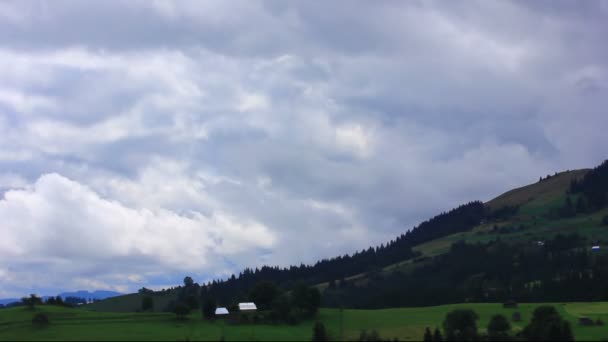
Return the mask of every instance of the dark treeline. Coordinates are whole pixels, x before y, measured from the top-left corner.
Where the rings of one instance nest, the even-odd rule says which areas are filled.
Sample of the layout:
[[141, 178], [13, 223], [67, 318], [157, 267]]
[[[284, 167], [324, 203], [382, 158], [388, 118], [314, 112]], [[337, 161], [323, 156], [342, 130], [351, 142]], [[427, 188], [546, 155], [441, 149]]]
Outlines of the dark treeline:
[[572, 181], [569, 192], [573, 194], [580, 194], [584, 197], [590, 210], [596, 210], [608, 205], [608, 160], [586, 173], [582, 179]]
[[481, 222], [488, 213], [482, 202], [476, 201], [458, 207], [424, 222], [411, 230], [384, 245], [369, 248], [353, 254], [322, 260], [313, 265], [301, 265], [284, 268], [264, 266], [256, 269], [246, 269], [237, 276], [233, 276], [226, 280], [214, 281], [207, 287], [210, 295], [222, 303], [229, 303], [239, 299], [244, 299], [250, 288], [261, 281], [270, 281], [278, 284], [281, 288], [288, 289], [298, 283], [303, 283], [309, 285], [342, 279], [349, 276], [378, 269], [391, 264], [419, 256], [419, 254], [413, 251], [412, 247], [431, 240], [459, 232], [468, 231]]
[[575, 235], [566, 236], [558, 235], [541, 246], [531, 242], [512, 243], [508, 244], [499, 240], [485, 244], [468, 244], [461, 242], [454, 244], [449, 252], [422, 263], [415, 269], [407, 274], [396, 272], [384, 275], [376, 274], [367, 285], [359, 287], [349, 284], [343, 288], [329, 289], [324, 292], [323, 302], [325, 306], [339, 306], [359, 308], [376, 308], [406, 306], [425, 306], [451, 303], [474, 302], [497, 302], [511, 300], [526, 302], [572, 301], [595, 301], [608, 300], [608, 255], [591, 251], [582, 237]]

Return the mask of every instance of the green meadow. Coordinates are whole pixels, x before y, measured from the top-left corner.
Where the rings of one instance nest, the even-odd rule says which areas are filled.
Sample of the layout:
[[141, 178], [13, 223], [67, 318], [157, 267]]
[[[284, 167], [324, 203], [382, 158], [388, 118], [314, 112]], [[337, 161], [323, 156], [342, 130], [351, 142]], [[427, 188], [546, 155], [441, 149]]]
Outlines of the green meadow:
[[[23, 307], [0, 310], [0, 340], [47, 340], [51, 341], [86, 340], [218, 340], [224, 330], [225, 340], [290, 341], [299, 341], [310, 340], [314, 321], [306, 321], [296, 325], [232, 325], [221, 321], [209, 322], [201, 319], [200, 313], [191, 314], [187, 321], [178, 321], [172, 313], [120, 313], [94, 312], [82, 308], [72, 309], [46, 305], [38, 307], [35, 312]], [[398, 339], [402, 341], [418, 340], [422, 338], [425, 327], [440, 327], [446, 313], [457, 308], [471, 308], [480, 316], [478, 324], [482, 333], [493, 314], [501, 313], [510, 319], [513, 312], [521, 312], [522, 322], [512, 322], [514, 332], [520, 331], [530, 319], [533, 309], [542, 304], [520, 304], [517, 309], [504, 309], [501, 304], [458, 304], [420, 308], [403, 308], [372, 310], [356, 310], [320, 309], [317, 319], [324, 323], [333, 339], [356, 340], [362, 329], [377, 330], [383, 338]], [[583, 327], [578, 324], [578, 318], [585, 317], [608, 322], [608, 302], [594, 303], [554, 303], [562, 316], [571, 321], [576, 340], [608, 340], [608, 328], [604, 326]], [[39, 312], [47, 313], [51, 323], [45, 327], [34, 326], [31, 322], [32, 317]]]

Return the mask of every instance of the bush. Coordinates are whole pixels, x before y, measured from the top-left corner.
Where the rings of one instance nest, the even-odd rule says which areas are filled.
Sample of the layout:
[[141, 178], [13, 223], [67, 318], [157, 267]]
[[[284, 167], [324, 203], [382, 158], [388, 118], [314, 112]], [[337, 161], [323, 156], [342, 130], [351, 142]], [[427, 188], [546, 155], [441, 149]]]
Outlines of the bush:
[[573, 341], [573, 336], [570, 323], [562, 318], [557, 310], [552, 306], [540, 306], [534, 310], [533, 316], [531, 322], [523, 329], [523, 336], [528, 340], [542, 340], [565, 341]]
[[141, 308], [142, 311], [153, 311], [154, 306], [154, 302], [153, 298], [149, 295], [145, 295], [147, 296], [142, 297], [142, 301]]
[[312, 341], [328, 341], [329, 339], [324, 325], [320, 322], [316, 322], [313, 328], [313, 332]]
[[214, 318], [215, 318], [215, 311], [217, 307], [215, 300], [211, 298], [207, 298], [204, 302], [202, 308], [203, 317], [210, 320]]
[[511, 325], [505, 316], [499, 314], [493, 316], [490, 321], [487, 328], [488, 333], [488, 337], [493, 341], [507, 341], [509, 338], [509, 333], [511, 329]]
[[187, 305], [183, 303], [180, 302], [176, 304], [173, 310], [173, 311], [176, 315], [178, 319], [182, 320], [186, 319], [186, 317], [190, 312], [190, 307]]
[[446, 339], [449, 341], [469, 341], [476, 340], [478, 337], [476, 321], [480, 318], [478, 316], [473, 310], [467, 309], [457, 309], [448, 313], [443, 323], [443, 325], [446, 335]]
[[32, 324], [40, 326], [44, 326], [49, 324], [50, 322], [46, 314], [42, 313], [39, 313], [35, 315], [32, 320]]

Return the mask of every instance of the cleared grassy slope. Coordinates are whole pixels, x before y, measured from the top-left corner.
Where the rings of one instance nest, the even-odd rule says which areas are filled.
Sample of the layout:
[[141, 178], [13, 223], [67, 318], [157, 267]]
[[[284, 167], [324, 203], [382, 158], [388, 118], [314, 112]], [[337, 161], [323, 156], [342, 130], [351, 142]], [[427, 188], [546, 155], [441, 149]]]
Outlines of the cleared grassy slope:
[[540, 182], [535, 183], [511, 190], [487, 202], [485, 205], [494, 210], [506, 206], [511, 206], [516, 205], [521, 206], [529, 202], [536, 200], [537, 203], [541, 203], [545, 200], [550, 200], [565, 193], [573, 179], [580, 179], [591, 169], [582, 169], [580, 170], [569, 171], [558, 173], [558, 174]]

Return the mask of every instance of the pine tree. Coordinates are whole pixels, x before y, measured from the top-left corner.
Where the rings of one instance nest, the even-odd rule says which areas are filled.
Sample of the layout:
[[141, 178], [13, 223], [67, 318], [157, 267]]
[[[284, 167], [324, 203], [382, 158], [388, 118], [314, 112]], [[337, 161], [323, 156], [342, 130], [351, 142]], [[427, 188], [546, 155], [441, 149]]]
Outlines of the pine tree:
[[561, 340], [564, 341], [574, 341], [574, 337], [572, 332], [570, 323], [564, 319], [562, 329], [562, 333]]
[[436, 327], [434, 333], [433, 337], [433, 341], [436, 342], [441, 342], [443, 341], [443, 337], [440, 330], [437, 328]]
[[328, 341], [328, 338], [326, 330], [324, 324], [320, 322], [316, 322], [313, 328], [313, 332], [312, 341]]
[[429, 327], [426, 327], [423, 339], [423, 341], [427, 342], [431, 342], [433, 341], [433, 337]]

